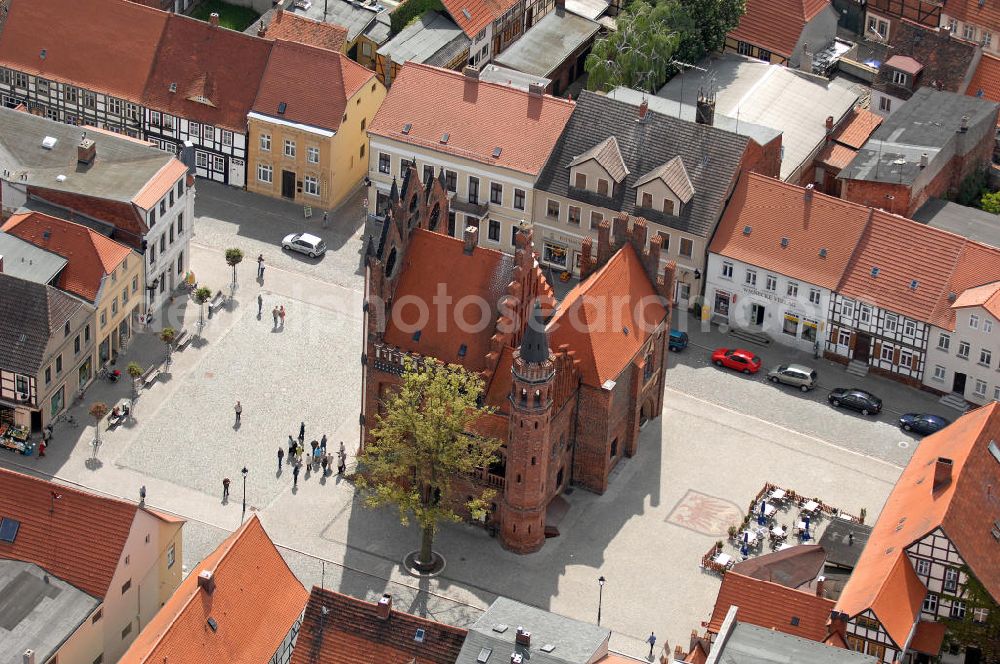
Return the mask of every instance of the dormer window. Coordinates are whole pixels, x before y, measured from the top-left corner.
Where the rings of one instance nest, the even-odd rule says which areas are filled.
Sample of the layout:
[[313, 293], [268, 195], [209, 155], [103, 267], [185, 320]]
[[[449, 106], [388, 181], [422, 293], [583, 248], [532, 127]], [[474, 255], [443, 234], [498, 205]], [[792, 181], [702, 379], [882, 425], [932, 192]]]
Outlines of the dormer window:
[[908, 85], [908, 81], [909, 77], [906, 73], [899, 71], [892, 71], [892, 77], [893, 83], [897, 85], [904, 86]]
[[609, 185], [608, 181], [602, 178], [599, 178], [598, 181], [597, 193], [604, 196], [609, 196]]
[[653, 200], [651, 192], [642, 192], [641, 197], [641, 207], [648, 209], [652, 209], [653, 205]]
[[574, 186], [578, 189], [587, 189], [587, 178], [586, 174], [581, 172], [576, 172], [575, 177]]
[[674, 214], [674, 204], [673, 200], [665, 198], [663, 202], [663, 211], [665, 214], [672, 215]]

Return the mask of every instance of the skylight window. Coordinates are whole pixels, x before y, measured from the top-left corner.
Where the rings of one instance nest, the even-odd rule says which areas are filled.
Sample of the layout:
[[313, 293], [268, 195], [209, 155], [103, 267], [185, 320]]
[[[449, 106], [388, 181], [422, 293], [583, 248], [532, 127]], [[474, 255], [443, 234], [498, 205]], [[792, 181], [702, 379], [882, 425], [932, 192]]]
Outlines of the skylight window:
[[488, 661], [492, 653], [492, 649], [483, 647], [480, 651], [477, 657], [476, 662], [479, 664], [486, 664]]
[[425, 630], [421, 628], [417, 628], [415, 633], [414, 640], [421, 643], [424, 641], [425, 635]]
[[752, 227], [748, 225], [746, 225], [743, 230], [743, 234], [747, 236], [749, 236], [750, 235], [752, 231]]
[[279, 102], [277, 110], [278, 114], [284, 114], [286, 111], [287, 107], [287, 103], [285, 102]]
[[11, 543], [15, 541], [20, 526], [20, 522], [16, 520], [7, 518], [2, 518], [0, 521], [0, 541]]
[[405, 135], [409, 134], [410, 131], [412, 127], [412, 123], [405, 123], [402, 129], [402, 133]]
[[447, 144], [450, 138], [450, 134], [446, 132], [442, 134], [440, 141], [443, 144]]
[[501, 154], [502, 150], [502, 148], [498, 146], [493, 149], [492, 156], [494, 158], [499, 158]]

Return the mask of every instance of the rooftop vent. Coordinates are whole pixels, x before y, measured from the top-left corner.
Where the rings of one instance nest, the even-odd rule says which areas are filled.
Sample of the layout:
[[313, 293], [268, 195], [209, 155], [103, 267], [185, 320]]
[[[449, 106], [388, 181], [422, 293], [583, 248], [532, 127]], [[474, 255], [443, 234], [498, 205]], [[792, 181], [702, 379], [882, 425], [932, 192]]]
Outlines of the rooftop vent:
[[425, 640], [425, 631], [422, 627], [415, 630], [414, 641], [421, 643]]
[[750, 235], [752, 231], [752, 227], [748, 225], [745, 225], [743, 229], [743, 233], [746, 237]]
[[507, 624], [500, 623], [493, 626], [492, 631], [498, 633], [502, 633], [506, 632], [509, 628]]
[[198, 576], [198, 587], [203, 589], [210, 594], [214, 591], [215, 585], [214, 576], [212, 570], [203, 570]]
[[492, 649], [483, 647], [485, 648], [481, 648], [476, 660], [477, 664], [486, 664], [488, 661], [492, 653]]
[[531, 637], [531, 633], [526, 630], [521, 626], [518, 626], [515, 637], [515, 643], [526, 647], [530, 646]]
[[822, 247], [819, 251], [819, 255], [822, 259], [827, 257], [827, 249]]
[[494, 158], [499, 158], [501, 154], [502, 150], [502, 148], [498, 146], [493, 149], [492, 156]]
[[461, 11], [466, 20], [471, 20], [471, 15], [467, 8], [463, 7]]
[[176, 93], [177, 89], [177, 82], [173, 82], [169, 84], [169, 92], [174, 93]]
[[910, 289], [912, 290], [916, 290], [920, 282], [916, 279], [912, 279], [910, 283]]
[[287, 103], [285, 102], [280, 102], [277, 107], [277, 111], [279, 115], [285, 113], [287, 109]]
[[440, 142], [443, 144], [447, 144], [450, 138], [450, 133], [446, 132], [441, 135]]
[[402, 132], [404, 135], [408, 135], [412, 127], [412, 123], [406, 123], [403, 125]]
[[895, 551], [895, 547], [891, 546], [885, 550], [885, 555], [890, 555]]
[[43, 139], [41, 144], [43, 148], [51, 150], [57, 143], [57, 138], [49, 136], [45, 136]]
[[879, 277], [878, 276], [880, 272], [880, 268], [874, 265], [871, 269], [870, 273], [873, 278]]
[[555, 650], [555, 646], [552, 644], [546, 644], [542, 646], [541, 646], [540, 650], [546, 653], [550, 653]]
[[61, 183], [62, 182], [63, 182], [67, 179], [66, 175], [62, 174], [56, 176], [56, 180]]
[[519, 653], [512, 653], [510, 660], [511, 664], [523, 664], [523, 656]]
[[955, 302], [957, 298], [957, 294], [954, 292], [949, 292], [947, 296], [948, 301], [953, 303]]
[[789, 245], [789, 238], [787, 237], [782, 237], [781, 240], [781, 245], [784, 249], [785, 248]]
[[962, 115], [960, 122], [960, 127], [959, 132], [964, 133], [968, 131], [969, 119], [969, 115]]
[[211, 617], [207, 618], [207, 623], [213, 632], [217, 632], [218, 625], [215, 619]]

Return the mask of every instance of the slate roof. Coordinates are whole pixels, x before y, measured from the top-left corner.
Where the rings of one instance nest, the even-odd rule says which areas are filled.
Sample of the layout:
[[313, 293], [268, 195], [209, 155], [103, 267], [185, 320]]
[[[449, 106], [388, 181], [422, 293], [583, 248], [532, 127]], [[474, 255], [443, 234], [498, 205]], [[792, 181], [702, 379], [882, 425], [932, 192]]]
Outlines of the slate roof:
[[[376, 604], [314, 586], [306, 606], [305, 614], [290, 664], [453, 664], [460, 651], [467, 631], [392, 608], [388, 620], [379, 619]], [[423, 641], [416, 641], [417, 630], [423, 630]]]
[[731, 571], [738, 575], [775, 583], [793, 589], [798, 589], [814, 581], [822, 572], [826, 559], [826, 550], [818, 544], [806, 545], [799, 544], [783, 550], [766, 553], [735, 564]]
[[373, 1], [362, 3], [329, 0], [328, 2], [315, 0], [307, 8], [297, 7], [292, 3], [284, 3], [288, 6], [279, 12], [278, 7], [274, 7], [263, 14], [258, 21], [250, 25], [244, 32], [255, 36], [262, 22], [266, 29], [282, 14], [304, 17], [345, 28], [347, 30], [346, 45], [352, 44], [360, 34], [376, 27], [377, 17], [381, 15], [388, 16], [385, 7]]
[[[889, 46], [893, 55], [880, 68], [871, 87], [901, 99], [908, 100], [919, 86], [930, 86], [950, 92], [965, 92], [973, 72], [969, 69], [973, 63], [977, 49], [975, 44], [958, 38], [945, 28], [931, 29], [905, 19], [897, 19], [891, 31]], [[910, 74], [910, 85], [902, 86], [892, 82], [892, 73], [895, 68]]]
[[[561, 138], [555, 146], [536, 184], [536, 189], [556, 195], [637, 216], [702, 237], [710, 237], [722, 212], [725, 201], [734, 186], [749, 139], [714, 127], [703, 125], [648, 111], [645, 122], [637, 122], [637, 110], [634, 105], [584, 90]], [[684, 206], [679, 217], [652, 210], [637, 209], [634, 185], [638, 178], [663, 165], [676, 156], [681, 157], [696, 193], [690, 203]], [[628, 173], [622, 185], [615, 186], [612, 197], [601, 196], [595, 192], [581, 191], [571, 187], [569, 165], [576, 157], [592, 149], [611, 136], [615, 136]]]
[[[948, 427], [923, 439], [887, 499], [874, 526], [868, 543], [838, 601], [837, 609], [853, 617], [871, 607], [893, 641], [900, 645], [905, 643], [910, 631], [920, 616], [920, 607], [927, 590], [914, 571], [905, 549], [939, 527], [957, 549], [972, 573], [994, 600], [1000, 600], [1000, 567], [996, 563], [997, 542], [991, 534], [995, 522], [1000, 521], [1000, 506], [990, 492], [1000, 484], [1000, 464], [989, 447], [1000, 441], [1000, 403], [993, 402], [964, 415]], [[939, 457], [952, 460], [951, 481], [941, 486], [935, 486], [935, 466]]]
[[710, 633], [718, 633], [731, 606], [737, 606], [739, 619], [743, 623], [748, 623], [814, 641], [822, 641], [827, 634], [827, 622], [835, 603], [812, 592], [798, 590], [776, 583], [745, 576], [729, 570], [724, 575], [707, 629]]
[[[245, 133], [246, 116], [251, 107], [266, 65], [272, 42], [209, 24], [180, 14], [170, 13], [143, 96], [143, 103], [151, 108], [193, 121], [225, 128], [238, 133]], [[194, 101], [198, 96], [207, 99], [210, 103]], [[176, 92], [169, 92], [172, 83], [177, 85]]]
[[680, 156], [675, 156], [667, 162], [638, 178], [633, 187], [637, 188], [655, 179], [659, 179], [685, 204], [689, 202], [695, 192], [692, 184], [687, 174], [683, 161]]
[[960, 235], [974, 241], [1000, 248], [1000, 226], [997, 215], [985, 211], [942, 199], [930, 198], [912, 215], [914, 220], [932, 227]]
[[469, 48], [470, 40], [447, 14], [436, 11], [428, 11], [412, 22], [378, 49], [378, 54], [387, 57], [397, 64], [401, 64], [410, 61], [446, 67], [461, 51]]
[[[136, 664], [146, 662], [153, 664], [203, 664], [207, 662], [269, 662], [294, 623], [301, 616], [308, 594], [267, 535], [256, 514], [251, 517], [192, 570], [167, 602], [145, 626], [122, 658], [119, 664]], [[198, 585], [201, 571], [211, 571], [215, 588], [211, 593]], [[207, 624], [210, 619], [217, 623], [214, 630]]]
[[734, 39], [760, 46], [774, 53], [789, 57], [794, 49], [806, 24], [822, 11], [831, 6], [829, 0], [747, 0], [745, 13], [741, 18], [737, 27], [727, 35]]
[[604, 266], [574, 287], [559, 304], [547, 327], [548, 336], [554, 349], [566, 343], [575, 354], [582, 380], [588, 385], [600, 388], [609, 380], [617, 380], [625, 368], [633, 359], [656, 327], [667, 315], [666, 309], [659, 302], [653, 285], [632, 245], [627, 243], [615, 253]]
[[141, 103], [144, 88], [153, 63], [161, 36], [170, 14], [123, 0], [10, 0], [8, 14], [0, 32], [0, 66], [8, 67], [53, 80], [109, 94], [136, 103]]
[[[818, 543], [826, 550], [828, 564], [851, 569], [856, 565], [858, 559], [866, 545], [872, 529], [871, 525], [865, 525], [842, 519], [832, 519], [824, 531]], [[853, 541], [849, 536], [853, 534]]]
[[49, 284], [66, 265], [67, 260], [61, 256], [38, 247], [14, 235], [4, 232], [0, 228], [0, 254], [3, 258], [2, 272], [11, 276], [42, 284]]
[[[0, 517], [13, 518], [21, 523], [14, 543], [0, 542], [0, 558], [33, 563], [101, 601], [107, 594], [138, 509], [136, 504], [91, 493], [0, 468]], [[0, 302], [17, 288], [12, 279], [0, 273]], [[0, 320], [5, 320], [8, 313], [0, 303]], [[32, 309], [25, 308], [23, 316], [29, 316]], [[8, 337], [2, 333], [0, 344]], [[36, 290], [46, 288], [31, 284]]]
[[569, 164], [571, 168], [593, 159], [605, 170], [615, 183], [619, 183], [630, 173], [625, 165], [615, 136], [610, 136], [589, 150], [574, 158]]
[[601, 27], [599, 23], [557, 7], [534, 24], [519, 38], [498, 55], [494, 55], [494, 61], [499, 65], [536, 76], [548, 77], [585, 44], [589, 43]]
[[[252, 112], [273, 118], [312, 126], [332, 131], [338, 131], [344, 115], [348, 100], [375, 77], [374, 72], [351, 60], [343, 53], [278, 39], [274, 44], [255, 99], [252, 106]], [[284, 113], [279, 113], [279, 106], [285, 104]]]
[[880, 660], [872, 656], [764, 628], [751, 624], [740, 622], [734, 625], [727, 639], [712, 646], [716, 664], [784, 664], [804, 662], [811, 664], [879, 664]]
[[106, 277], [120, 266], [122, 262], [134, 254], [134, 260], [141, 261], [142, 257], [126, 246], [110, 239], [85, 226], [35, 212], [12, 215], [0, 229], [42, 248], [65, 258], [67, 263], [60, 273], [57, 284], [59, 288], [70, 292], [92, 303], [96, 303]]
[[41, 284], [0, 273], [0, 366], [5, 370], [33, 376], [37, 375], [43, 363], [48, 342], [52, 334], [61, 334], [64, 325], [85, 303], [51, 286]]
[[981, 58], [965, 94], [975, 96], [998, 102], [1000, 102], [1000, 57], [983, 52]]
[[[477, 664], [477, 658], [482, 648], [491, 648], [493, 652], [490, 662], [509, 663], [512, 653], [521, 653], [525, 661], [534, 664], [584, 664], [597, 661], [596, 654], [606, 651], [611, 630], [543, 610], [503, 597], [498, 597], [470, 628], [455, 664]], [[515, 636], [518, 625], [531, 633], [531, 644], [529, 648], [515, 645]], [[547, 644], [555, 646], [548, 654], [540, 649]], [[501, 632], [494, 631], [494, 626], [507, 625], [507, 629]]]
[[301, 16], [289, 11], [275, 12], [270, 23], [265, 26], [264, 38], [272, 40], [280, 39], [335, 51], [342, 51], [347, 40], [348, 30], [342, 26], [313, 19], [306, 16]]
[[[536, 95], [511, 87], [473, 79], [455, 71], [410, 62], [404, 64], [369, 128], [370, 135], [380, 136], [432, 150], [532, 175], [541, 171], [559, 138], [574, 108], [574, 102], [546, 95]], [[447, 143], [440, 142], [444, 133], [449, 135]], [[496, 148], [500, 148], [499, 156], [493, 157]], [[409, 125], [407, 133], [403, 133], [405, 125]]]

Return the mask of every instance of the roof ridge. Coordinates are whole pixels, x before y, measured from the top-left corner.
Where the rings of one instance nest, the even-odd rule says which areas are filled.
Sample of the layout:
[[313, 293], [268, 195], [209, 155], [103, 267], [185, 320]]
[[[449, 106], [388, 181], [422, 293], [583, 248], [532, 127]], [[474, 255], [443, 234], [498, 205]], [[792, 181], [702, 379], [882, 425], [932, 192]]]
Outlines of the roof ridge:
[[[410, 67], [419, 68], [460, 80], [465, 78], [465, 74], [461, 72], [416, 62], [412, 60], [404, 63], [404, 67]], [[496, 89], [502, 90], [506, 93], [525, 97], [530, 96], [530, 92], [516, 87], [481, 79], [476, 79], [478, 85], [484, 85], [492, 87]], [[575, 101], [547, 94], [541, 94], [542, 100], [549, 100], [571, 108], [575, 108]]]
[[[51, 480], [47, 480], [42, 477], [31, 475], [0, 467], [0, 475], [6, 475], [25, 479], [38, 484], [50, 484], [71, 492], [87, 496], [96, 499], [111, 501], [135, 508], [138, 512], [137, 504], [122, 498], [102, 492], [98, 493], [89, 489], [79, 488], [73, 484], [63, 483], [56, 484], [53, 480], [60, 479], [53, 475]], [[45, 284], [37, 284], [50, 293], [49, 289], [72, 298], [72, 295]], [[13, 279], [19, 279], [11, 275], [3, 275]]]
[[[456, 238], [436, 231], [432, 231], [427, 229], [416, 227], [411, 231], [411, 235], [430, 235], [434, 236], [457, 243], [462, 243], [465, 241], [461, 238]], [[491, 248], [482, 246], [476, 246], [475, 253], [486, 252], [497, 255], [502, 259], [506, 257], [513, 260], [513, 255], [507, 253], [501, 250]]]

